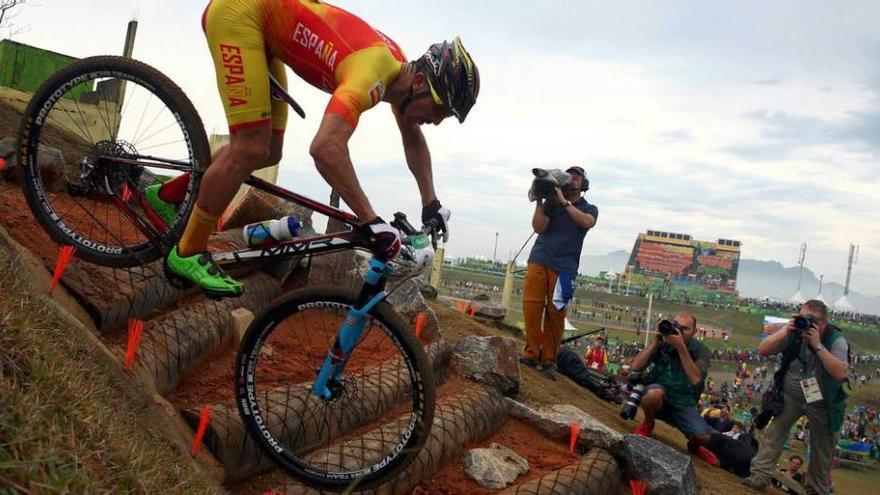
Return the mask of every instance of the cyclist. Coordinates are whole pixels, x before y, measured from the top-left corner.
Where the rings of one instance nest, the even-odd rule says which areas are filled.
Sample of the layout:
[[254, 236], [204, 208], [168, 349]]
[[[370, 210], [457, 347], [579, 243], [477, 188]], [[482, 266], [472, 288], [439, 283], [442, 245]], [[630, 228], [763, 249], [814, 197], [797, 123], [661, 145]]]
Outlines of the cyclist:
[[[230, 144], [216, 153], [203, 178], [194, 208], [180, 241], [165, 259], [169, 271], [200, 286], [206, 292], [216, 296], [240, 296], [244, 285], [224, 273], [212, 260], [206, 246], [217, 220], [247, 177], [255, 170], [280, 162], [287, 113], [286, 102], [271, 101], [269, 75], [286, 87], [284, 64], [312, 85], [332, 95], [309, 151], [319, 172], [360, 219], [365, 220], [361, 230], [374, 249], [389, 259], [396, 255], [400, 245], [397, 231], [377, 216], [357, 180], [347, 145], [358, 123], [360, 114], [383, 101], [390, 103], [401, 134], [407, 163], [418, 185], [423, 206], [422, 221], [437, 219], [444, 237], [448, 237], [449, 210], [441, 205], [434, 190], [430, 153], [419, 126], [429, 123], [437, 125], [451, 115], [463, 122], [476, 101], [479, 90], [479, 71], [459, 39], [431, 45], [422, 57], [408, 62], [395, 42], [353, 14], [317, 0], [211, 0], [201, 20], [215, 66], [218, 86], [231, 134]], [[148, 187], [143, 193], [155, 211], [166, 220], [172, 219], [188, 188], [189, 176], [183, 175], [168, 182]]]

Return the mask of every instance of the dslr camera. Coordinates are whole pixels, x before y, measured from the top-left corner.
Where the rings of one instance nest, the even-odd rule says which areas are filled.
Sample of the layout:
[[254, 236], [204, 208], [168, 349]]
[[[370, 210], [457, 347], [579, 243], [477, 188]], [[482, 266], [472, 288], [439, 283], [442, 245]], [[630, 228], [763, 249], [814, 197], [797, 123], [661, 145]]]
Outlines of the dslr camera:
[[795, 333], [800, 334], [809, 329], [817, 322], [816, 318], [811, 315], [797, 315], [794, 319], [794, 329]]
[[673, 335], [679, 333], [678, 326], [676, 322], [664, 319], [659, 322], [657, 327], [658, 333], [662, 336]]
[[628, 383], [625, 389], [627, 396], [623, 406], [620, 412], [620, 417], [624, 419], [631, 420], [635, 418], [638, 408], [644, 394], [646, 386], [643, 381], [641, 373], [635, 372], [628, 375]]

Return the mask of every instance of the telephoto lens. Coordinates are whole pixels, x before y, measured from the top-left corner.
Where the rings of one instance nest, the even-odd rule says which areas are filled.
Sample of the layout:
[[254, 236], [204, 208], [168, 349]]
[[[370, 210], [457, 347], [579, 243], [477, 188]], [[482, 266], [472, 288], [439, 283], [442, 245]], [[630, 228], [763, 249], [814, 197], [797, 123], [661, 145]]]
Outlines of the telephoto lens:
[[629, 388], [630, 392], [620, 413], [620, 418], [631, 420], [635, 418], [638, 408], [645, 390], [645, 384], [637, 384], [635, 385], [630, 385]]

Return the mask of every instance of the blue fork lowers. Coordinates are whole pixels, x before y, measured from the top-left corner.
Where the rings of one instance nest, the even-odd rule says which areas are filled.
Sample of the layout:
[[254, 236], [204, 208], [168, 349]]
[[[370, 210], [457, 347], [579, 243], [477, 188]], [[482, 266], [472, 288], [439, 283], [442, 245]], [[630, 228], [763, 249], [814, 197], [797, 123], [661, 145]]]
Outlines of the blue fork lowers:
[[327, 399], [333, 398], [333, 393], [327, 382], [332, 383], [332, 388], [338, 391], [348, 357], [361, 338], [365, 325], [365, 315], [378, 303], [386, 297], [384, 290], [386, 278], [391, 272], [390, 265], [373, 257], [370, 261], [368, 271], [365, 278], [365, 283], [358, 298], [358, 309], [353, 308], [348, 311], [334, 343], [321, 367], [312, 389], [313, 395]]

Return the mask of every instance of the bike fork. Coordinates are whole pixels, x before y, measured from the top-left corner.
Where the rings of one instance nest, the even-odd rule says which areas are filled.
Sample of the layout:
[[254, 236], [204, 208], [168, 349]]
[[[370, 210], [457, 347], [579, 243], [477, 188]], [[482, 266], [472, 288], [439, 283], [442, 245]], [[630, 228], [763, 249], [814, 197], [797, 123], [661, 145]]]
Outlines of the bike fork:
[[312, 389], [312, 394], [319, 398], [329, 399], [333, 398], [333, 393], [327, 384], [337, 384], [341, 381], [346, 363], [351, 353], [360, 340], [366, 323], [365, 317], [373, 307], [386, 297], [384, 290], [385, 279], [391, 270], [390, 265], [373, 257], [370, 261], [364, 284], [355, 307], [351, 308], [348, 312], [332, 346], [319, 371]]

